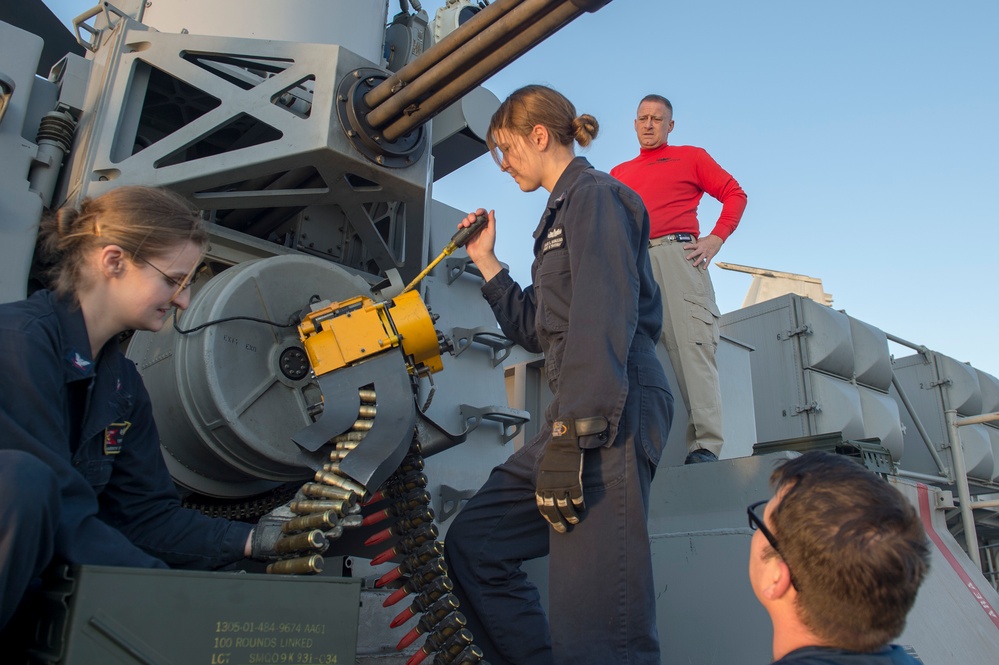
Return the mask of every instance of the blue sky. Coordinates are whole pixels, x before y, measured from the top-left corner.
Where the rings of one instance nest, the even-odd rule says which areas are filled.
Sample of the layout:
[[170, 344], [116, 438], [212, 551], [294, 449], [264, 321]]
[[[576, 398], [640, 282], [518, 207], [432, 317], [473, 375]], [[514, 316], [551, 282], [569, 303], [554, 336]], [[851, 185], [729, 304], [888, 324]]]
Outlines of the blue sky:
[[[484, 84], [501, 99], [522, 84], [541, 83], [553, 86], [602, 123], [599, 137], [583, 154], [603, 171], [638, 154], [632, 121], [639, 98], [654, 91], [674, 102], [676, 126], [669, 142], [702, 146], [744, 186], [750, 201], [741, 225], [723, 247], [717, 260], [820, 277], [836, 308], [892, 334], [999, 375], [993, 256], [999, 236], [996, 202], [999, 104], [999, 1], [969, 0], [947, 3], [924, 0], [844, 0], [836, 3], [799, 0], [735, 1], [615, 0], [594, 14], [585, 14]], [[434, 197], [459, 209], [496, 208], [499, 227], [498, 253], [520, 281], [529, 281], [531, 237], [547, 193], [525, 194], [485, 156], [435, 184]], [[750, 276], [712, 268], [719, 306], [724, 313], [740, 307], [750, 283]], [[51, 0], [48, 5], [66, 22], [96, 3], [92, 0]], [[701, 204], [702, 230], [712, 227], [720, 207], [710, 198]], [[432, 16], [445, 0], [424, 0], [423, 7]], [[910, 351], [892, 346], [898, 357]]]

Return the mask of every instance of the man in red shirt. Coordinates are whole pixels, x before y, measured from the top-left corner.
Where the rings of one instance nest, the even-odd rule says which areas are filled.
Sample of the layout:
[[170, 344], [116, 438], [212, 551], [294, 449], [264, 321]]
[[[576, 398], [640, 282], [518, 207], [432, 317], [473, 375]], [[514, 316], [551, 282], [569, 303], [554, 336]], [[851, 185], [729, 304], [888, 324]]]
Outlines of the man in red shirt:
[[[723, 444], [721, 397], [715, 353], [719, 338], [718, 311], [713, 287], [707, 268], [723, 243], [736, 228], [745, 209], [747, 197], [737, 181], [716, 163], [705, 150], [697, 147], [668, 145], [667, 139], [674, 126], [671, 103], [660, 95], [647, 95], [640, 103], [634, 124], [640, 145], [640, 155], [612, 169], [611, 174], [638, 193], [643, 199], [651, 217], [650, 254], [654, 273], [662, 293], [664, 318], [662, 335], [688, 414], [686, 464], [717, 460]], [[722, 202], [722, 211], [710, 234], [701, 237], [696, 209], [704, 192]]]

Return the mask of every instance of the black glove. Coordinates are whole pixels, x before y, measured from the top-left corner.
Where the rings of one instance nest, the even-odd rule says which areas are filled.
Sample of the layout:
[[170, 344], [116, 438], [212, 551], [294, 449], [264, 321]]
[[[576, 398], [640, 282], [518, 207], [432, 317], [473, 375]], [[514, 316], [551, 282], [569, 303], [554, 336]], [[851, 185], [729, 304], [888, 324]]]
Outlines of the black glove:
[[574, 420], [558, 420], [553, 423], [552, 436], [540, 462], [536, 491], [536, 502], [542, 515], [558, 533], [566, 533], [569, 525], [577, 524], [580, 520], [578, 512], [585, 509], [582, 484], [583, 452], [579, 447]]

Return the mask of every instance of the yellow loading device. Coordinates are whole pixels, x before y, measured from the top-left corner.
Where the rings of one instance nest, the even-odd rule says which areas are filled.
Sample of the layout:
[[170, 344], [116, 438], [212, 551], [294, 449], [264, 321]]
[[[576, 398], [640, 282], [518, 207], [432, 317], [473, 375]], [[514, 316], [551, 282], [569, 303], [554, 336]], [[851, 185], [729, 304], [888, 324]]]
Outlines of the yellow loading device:
[[299, 328], [299, 333], [314, 372], [318, 377], [354, 364], [394, 347], [400, 347], [408, 360], [409, 371], [419, 373], [424, 367], [432, 373], [443, 370], [438, 337], [430, 314], [417, 292], [409, 291], [390, 301], [380, 302], [361, 296], [329, 305], [306, 316]]
[[[363, 423], [363, 445], [358, 445], [337, 462], [335, 472], [363, 494], [379, 486], [398, 466], [411, 442], [417, 418], [416, 395], [418, 376], [442, 371], [441, 344], [433, 319], [418, 292], [411, 290], [440, 260], [463, 245], [485, 226], [487, 219], [483, 216], [454, 235], [442, 254], [433, 261], [395, 298], [379, 303], [363, 295], [327, 305], [307, 315], [299, 326], [299, 334], [323, 396], [322, 412], [316, 421], [295, 433], [291, 438], [306, 451], [315, 452], [349, 430], [361, 428], [361, 411], [378, 414]], [[378, 410], [377, 402], [394, 405], [388, 410]], [[368, 402], [361, 408], [361, 395]]]
[[363, 441], [329, 468], [325, 475], [335, 474], [342, 478], [332, 484], [349, 488], [363, 496], [382, 484], [398, 466], [412, 441], [417, 415], [415, 399], [418, 377], [443, 370], [438, 337], [431, 315], [417, 292], [410, 292], [380, 303], [362, 296], [326, 305], [307, 315], [299, 326], [299, 333], [323, 396], [321, 413], [314, 422], [293, 435], [292, 439], [305, 450], [316, 452], [342, 435], [361, 434]]

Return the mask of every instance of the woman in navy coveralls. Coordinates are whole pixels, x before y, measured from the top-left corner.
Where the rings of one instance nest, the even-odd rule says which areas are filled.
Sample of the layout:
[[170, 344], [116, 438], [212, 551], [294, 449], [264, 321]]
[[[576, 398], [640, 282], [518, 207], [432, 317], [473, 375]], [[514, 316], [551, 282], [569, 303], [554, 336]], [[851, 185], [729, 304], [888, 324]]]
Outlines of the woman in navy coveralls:
[[42, 224], [46, 250], [56, 259], [53, 289], [38, 291], [26, 300], [0, 305], [0, 628], [8, 621], [32, 580], [55, 558], [69, 563], [162, 568], [169, 566], [213, 569], [249, 555], [251, 525], [206, 516], [182, 507], [161, 455], [149, 398], [134, 364], [121, 354], [117, 336], [125, 330], [160, 330], [174, 307], [185, 309], [190, 301], [189, 283], [201, 260], [207, 237], [204, 225], [181, 198], [164, 191], [142, 187], [122, 187], [81, 203], [80, 209], [64, 208]]
[[[521, 289], [494, 255], [496, 219], [490, 211], [486, 227], [465, 248], [487, 281], [482, 290], [505, 334], [529, 351], [545, 353], [545, 374], [554, 396], [538, 435], [499, 466], [451, 524], [445, 542], [447, 562], [469, 628], [491, 665], [660, 664], [654, 589], [647, 521], [650, 485], [672, 418], [672, 397], [654, 347], [661, 328], [661, 302], [648, 257], [649, 218], [639, 195], [574, 155], [573, 142], [587, 146], [599, 129], [592, 115], [577, 116], [574, 106], [561, 94], [542, 86], [528, 86], [513, 93], [494, 114], [486, 138], [496, 161], [526, 193], [542, 187], [551, 194], [534, 236], [533, 284]], [[520, 568], [522, 561], [549, 555], [549, 613], [546, 619], [537, 590]], [[486, 211], [481, 209], [461, 222], [466, 227]]]

